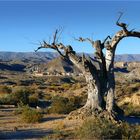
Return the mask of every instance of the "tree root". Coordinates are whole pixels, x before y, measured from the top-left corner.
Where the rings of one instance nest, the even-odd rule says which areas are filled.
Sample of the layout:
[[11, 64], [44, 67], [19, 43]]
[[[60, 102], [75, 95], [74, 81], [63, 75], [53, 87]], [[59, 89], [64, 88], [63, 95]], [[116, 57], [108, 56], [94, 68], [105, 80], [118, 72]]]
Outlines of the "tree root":
[[79, 109], [71, 112], [67, 117], [66, 119], [71, 120], [84, 120], [88, 117], [97, 117], [102, 119], [104, 118], [109, 120], [115, 123], [119, 123], [121, 122], [117, 114], [118, 113], [113, 112], [109, 112], [106, 110], [90, 109], [86, 107], [83, 107]]
[[81, 119], [83, 120], [84, 119], [87, 117], [91, 116], [92, 114], [92, 110], [84, 107], [81, 108], [77, 110], [75, 110], [71, 112], [70, 113], [67, 117], [66, 119], [70, 120]]

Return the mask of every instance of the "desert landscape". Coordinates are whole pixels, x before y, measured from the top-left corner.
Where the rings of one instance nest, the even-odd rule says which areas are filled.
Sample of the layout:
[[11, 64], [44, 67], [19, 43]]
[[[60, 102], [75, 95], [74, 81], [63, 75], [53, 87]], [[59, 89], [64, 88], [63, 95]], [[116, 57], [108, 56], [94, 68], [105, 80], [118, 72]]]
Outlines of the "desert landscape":
[[[67, 115], [72, 111], [81, 107], [85, 104], [87, 96], [87, 88], [85, 79], [80, 71], [76, 68], [69, 62], [65, 61], [60, 57], [56, 58], [52, 55], [50, 59], [40, 62], [36, 61], [36, 60], [33, 56], [32, 59], [26, 59], [29, 63], [24, 62], [24, 58], [19, 58], [13, 55], [11, 58], [6, 57], [6, 61], [2, 56], [3, 53], [1, 51], [0, 74], [0, 104], [1, 102], [0, 111], [0, 138], [3, 139], [75, 139], [76, 137], [75, 131], [79, 128], [83, 121], [84, 120], [68, 120]], [[118, 56], [122, 61], [117, 61], [117, 56], [115, 63], [115, 76], [116, 84], [115, 95], [116, 95], [115, 99], [119, 107], [124, 111], [125, 117], [125, 121], [130, 124], [139, 126], [140, 122], [140, 108], [139, 110], [140, 102], [140, 62], [135, 59], [133, 61], [128, 59], [127, 61], [123, 61], [123, 54], [122, 57]], [[41, 119], [37, 122], [29, 122], [26, 120], [22, 120], [22, 108], [26, 108], [21, 102], [30, 106], [34, 110], [41, 113], [42, 115]], [[28, 97], [21, 97], [26, 95]], [[131, 56], [130, 54], [128, 58]]]
[[33, 0], [28, 1], [26, 0], [6, 0], [0, 2], [0, 96], [0, 139], [15, 140], [70, 140], [68, 139], [78, 140], [140, 140], [140, 51], [139, 47], [140, 41], [140, 26], [139, 21], [140, 5], [140, 1], [110, 1], [104, 0], [100, 1], [87, 1], [83, 0], [73, 1], [55, 1], [41, 0], [43, 1]]

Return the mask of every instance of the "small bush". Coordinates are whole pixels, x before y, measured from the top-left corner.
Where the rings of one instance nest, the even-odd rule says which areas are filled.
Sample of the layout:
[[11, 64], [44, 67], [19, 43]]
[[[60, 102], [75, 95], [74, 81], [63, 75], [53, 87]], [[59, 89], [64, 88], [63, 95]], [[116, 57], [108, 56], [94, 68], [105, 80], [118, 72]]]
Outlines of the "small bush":
[[50, 94], [46, 94], [44, 98], [48, 101], [52, 99], [52, 96]]
[[60, 97], [56, 96], [57, 97], [53, 97], [51, 106], [48, 110], [48, 113], [54, 113], [63, 114], [67, 114], [76, 109], [80, 107], [81, 107], [82, 101], [82, 97], [75, 96], [68, 98], [64, 97]]
[[30, 92], [27, 90], [20, 90], [16, 92], [13, 94], [13, 99], [16, 105], [17, 105], [22, 102], [25, 106], [26, 105], [29, 103], [29, 98]]
[[2, 88], [1, 86], [0, 92], [5, 94], [9, 94], [12, 93], [12, 88], [7, 86], [3, 86]]
[[48, 111], [50, 112], [48, 113], [55, 113], [62, 114], [66, 114], [68, 111], [66, 108], [68, 100], [67, 98], [61, 97], [54, 97], [52, 100], [51, 109], [50, 107]]
[[76, 134], [80, 139], [96, 139], [94, 140], [103, 139], [112, 139], [116, 138], [119, 139], [120, 137], [120, 131], [119, 127], [109, 121], [105, 119], [93, 118], [87, 118], [89, 119], [85, 120], [81, 127], [79, 128]]
[[40, 122], [43, 116], [42, 115], [42, 114], [34, 109], [32, 109], [28, 106], [26, 106], [22, 108], [21, 119], [22, 122], [27, 123], [33, 123]]
[[25, 107], [23, 103], [21, 103], [23, 102], [19, 103], [17, 108], [15, 109], [13, 113], [15, 114], [13, 115], [17, 115], [22, 114], [24, 107]]
[[122, 123], [121, 130], [122, 136], [122, 140], [139, 140], [140, 138], [140, 126], [138, 125], [131, 125], [127, 123]]
[[128, 104], [124, 104], [124, 105], [120, 107], [124, 110], [124, 115], [127, 116], [135, 116], [140, 117], [140, 108], [138, 106], [134, 106], [129, 103]]
[[25, 105], [29, 104], [29, 93], [26, 91], [24, 90], [20, 90], [12, 94], [5, 94], [5, 96], [0, 99], [2, 104], [13, 104], [17, 105], [21, 103], [21, 102]]
[[119, 125], [115, 124], [108, 120], [104, 118], [88, 118], [88, 119], [84, 121], [82, 125], [76, 132], [76, 136], [81, 139], [96, 139], [94, 140], [102, 139], [100, 140], [109, 139], [113, 139], [128, 140], [132, 140], [132, 139], [136, 140], [140, 139], [140, 126], [138, 125], [131, 125], [125, 122], [124, 122]]
[[36, 107], [38, 104], [38, 99], [35, 95], [31, 95], [30, 97], [29, 95], [29, 105], [33, 107]]
[[10, 105], [11, 103], [11, 105], [15, 104], [14, 97], [13, 99], [13, 94], [6, 94], [0, 98], [0, 104], [8, 105], [6, 104]]
[[69, 98], [69, 102], [73, 104], [76, 110], [76, 108], [79, 108], [85, 104], [85, 101], [83, 100], [87, 99], [87, 95], [85, 99], [83, 96], [74, 96]]
[[74, 100], [72, 101], [67, 98], [63, 97], [59, 97], [57, 96], [53, 98], [52, 101], [51, 107], [48, 109], [48, 113], [54, 113], [63, 114], [67, 114], [74, 110], [75, 110], [78, 105], [75, 105], [75, 101]]

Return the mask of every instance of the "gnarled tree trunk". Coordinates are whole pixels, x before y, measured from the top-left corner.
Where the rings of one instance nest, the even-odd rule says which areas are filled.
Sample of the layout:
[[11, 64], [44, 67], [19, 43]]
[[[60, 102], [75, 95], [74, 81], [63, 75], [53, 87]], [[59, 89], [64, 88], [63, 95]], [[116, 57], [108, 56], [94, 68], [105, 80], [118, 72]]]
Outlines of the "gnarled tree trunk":
[[[86, 59], [84, 55], [82, 58], [73, 54], [71, 51], [68, 55], [69, 59], [83, 72], [83, 74], [85, 77], [87, 85], [88, 91], [87, 93], [88, 95], [87, 101], [84, 107], [84, 108], [88, 109], [87, 108], [92, 110], [99, 109], [100, 111], [102, 102], [101, 95], [101, 89], [99, 80], [97, 75], [97, 71], [95, 67], [93, 66], [91, 62]], [[94, 73], [93, 71], [94, 69]]]
[[[74, 63], [83, 73], [85, 77], [87, 85], [88, 90], [87, 92], [88, 96], [86, 104], [81, 108], [76, 111], [70, 113], [69, 117], [73, 116], [76, 118], [80, 118], [77, 116], [81, 116], [81, 118], [84, 116], [90, 115], [92, 114], [99, 115], [102, 113], [107, 112], [107, 114], [112, 114], [114, 111], [114, 103], [115, 105], [114, 98], [115, 83], [114, 72], [114, 63], [115, 51], [118, 44], [123, 38], [128, 37], [136, 37], [140, 38], [140, 32], [133, 31], [133, 30], [129, 31], [126, 24], [124, 23], [119, 23], [119, 21], [118, 20], [116, 24], [122, 28], [122, 30], [118, 31], [114, 36], [113, 38], [107, 37], [103, 43], [100, 40], [94, 41], [88, 38], [84, 39], [80, 37], [81, 38], [77, 39], [79, 41], [84, 42], [82, 41], [87, 41], [91, 43], [91, 44], [95, 49], [95, 58], [93, 59], [89, 57], [88, 58], [83, 55], [83, 57], [77, 55], [71, 46], [66, 46], [61, 43], [56, 44], [57, 36], [58, 32], [60, 31], [56, 30], [52, 44], [48, 44], [45, 40], [37, 50], [41, 49], [42, 48], [50, 48], [56, 50], [64, 59], [68, 59]], [[101, 50], [106, 49], [106, 54], [104, 55], [103, 51]], [[98, 62], [98, 67], [94, 64]], [[63, 52], [59, 51], [63, 49]]]

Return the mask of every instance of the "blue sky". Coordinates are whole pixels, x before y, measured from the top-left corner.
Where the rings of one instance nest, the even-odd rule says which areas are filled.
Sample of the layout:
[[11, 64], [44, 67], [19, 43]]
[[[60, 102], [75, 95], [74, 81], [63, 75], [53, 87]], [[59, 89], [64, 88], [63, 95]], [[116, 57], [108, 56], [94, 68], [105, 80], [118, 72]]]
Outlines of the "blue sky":
[[[115, 23], [119, 15], [118, 12], [120, 11], [125, 12], [121, 20], [129, 24], [129, 28], [131, 29], [135, 28], [136, 30], [140, 31], [140, 1], [78, 1], [32, 1], [11, 1], [0, 1], [0, 51], [12, 51], [23, 52], [34, 51], [38, 46], [39, 41], [45, 40], [48, 41], [50, 37], [57, 28], [63, 28], [63, 32], [61, 36], [60, 41], [67, 45], [72, 45], [76, 51], [81, 52], [85, 52], [92, 53], [94, 50], [89, 44], [76, 42], [72, 37], [80, 37], [78, 36], [87, 37], [92, 37], [94, 41], [97, 39], [104, 40], [107, 35], [113, 36], [120, 28], [115, 25]], [[136, 38], [127, 38], [120, 42], [117, 49], [116, 54], [140, 54], [140, 40]]]

